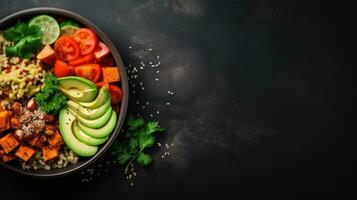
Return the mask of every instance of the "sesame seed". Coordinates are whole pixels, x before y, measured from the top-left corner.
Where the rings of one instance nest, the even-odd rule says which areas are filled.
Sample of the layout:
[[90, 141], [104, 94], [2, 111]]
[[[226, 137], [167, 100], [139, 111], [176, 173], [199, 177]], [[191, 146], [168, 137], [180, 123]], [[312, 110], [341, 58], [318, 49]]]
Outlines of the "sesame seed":
[[158, 74], [161, 72], [159, 70], [155, 72]]
[[156, 114], [159, 114], [161, 112], [157, 111], [156, 110]]
[[143, 85], [143, 83], [141, 82], [138, 83], [141, 85]]
[[153, 62], [149, 62], [150, 66], [152, 63]]
[[155, 65], [151, 65], [152, 68], [155, 68], [157, 66]]
[[132, 92], [134, 95], [136, 93], [134, 89]]
[[129, 49], [132, 49], [131, 45], [130, 47], [129, 45]]
[[146, 102], [146, 105], [149, 105], [149, 102]]
[[168, 94], [172, 93], [170, 92], [172, 91], [168, 91]]
[[161, 145], [162, 144], [158, 142], [157, 144], [160, 148]]
[[160, 56], [157, 56], [157, 59], [160, 59]]
[[165, 104], [168, 106], [171, 104], [168, 102]]
[[151, 47], [149, 50], [150, 51], [152, 51]]
[[162, 155], [161, 158], [162, 159], [166, 156], [164, 155]]
[[157, 78], [155, 78], [155, 81], [158, 82], [160, 80]]
[[144, 67], [140, 67], [141, 71], [143, 68]]
[[139, 105], [139, 103], [140, 102], [136, 101], [136, 104]]
[[144, 90], [146, 88], [143, 87], [140, 89]]
[[146, 107], [147, 106], [142, 106], [142, 109], [145, 109]]
[[132, 182], [129, 184], [132, 186], [135, 184]]
[[174, 143], [171, 143], [171, 146], [174, 146]]
[[154, 115], [152, 114], [150, 114], [150, 117], [154, 117]]

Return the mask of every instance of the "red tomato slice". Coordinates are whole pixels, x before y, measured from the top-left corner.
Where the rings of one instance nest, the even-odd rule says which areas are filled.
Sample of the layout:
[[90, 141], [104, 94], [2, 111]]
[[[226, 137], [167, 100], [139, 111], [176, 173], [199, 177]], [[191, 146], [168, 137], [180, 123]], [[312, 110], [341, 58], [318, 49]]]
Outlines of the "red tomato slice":
[[96, 47], [94, 51], [95, 57], [98, 61], [100, 61], [106, 57], [110, 52], [110, 50], [104, 43], [99, 41], [97, 46]]
[[94, 59], [94, 54], [92, 53], [82, 56], [80, 56], [80, 57], [74, 60], [70, 61], [69, 62], [70, 65], [74, 66], [84, 64], [93, 63]]
[[58, 58], [64, 61], [70, 61], [78, 58], [80, 54], [80, 51], [79, 46], [76, 41], [71, 38], [71, 37], [66, 36], [62, 36], [55, 42], [54, 47], [55, 51]]
[[58, 60], [58, 58], [55, 62], [54, 67], [54, 73], [57, 77], [61, 77], [68, 76], [75, 74], [73, 72], [73, 66], [69, 65], [65, 62], [61, 60]]
[[110, 67], [114, 66], [114, 61], [112, 57], [111, 56], [107, 56], [109, 57], [106, 57], [98, 63], [103, 67]]
[[97, 88], [100, 89], [102, 87], [106, 87], [109, 91], [109, 83], [102, 81], [97, 83], [96, 84]]
[[86, 79], [90, 80], [95, 83], [98, 82], [101, 76], [101, 68], [99, 64], [83, 64], [85, 65], [80, 65], [75, 67], [74, 69], [75, 75], [86, 78]]
[[109, 92], [111, 96], [112, 105], [113, 104], [117, 104], [121, 102], [123, 94], [122, 95], [122, 91], [121, 88], [113, 84], [110, 84], [109, 87]]
[[96, 47], [98, 40], [97, 36], [95, 32], [88, 28], [79, 28], [74, 34], [73, 36], [75, 41], [77, 41], [79, 44], [80, 50], [82, 54], [82, 55], [86, 55], [92, 53]]

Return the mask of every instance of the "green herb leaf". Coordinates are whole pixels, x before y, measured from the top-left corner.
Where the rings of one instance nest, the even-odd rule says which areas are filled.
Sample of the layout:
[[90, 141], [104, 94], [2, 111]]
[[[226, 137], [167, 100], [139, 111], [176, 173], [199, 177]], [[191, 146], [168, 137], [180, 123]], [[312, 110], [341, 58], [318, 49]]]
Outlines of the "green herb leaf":
[[154, 135], [156, 133], [164, 131], [164, 128], [160, 127], [158, 122], [150, 122], [146, 123], [142, 118], [136, 118], [130, 115], [126, 122], [128, 129], [124, 135], [124, 137], [115, 142], [112, 146], [112, 153], [115, 157], [118, 163], [122, 165], [126, 163], [126, 171], [128, 167], [133, 161], [136, 161], [139, 165], [143, 166], [147, 166], [152, 163], [152, 157], [145, 152], [145, 151], [151, 147], [155, 144], [155, 139]]
[[147, 126], [147, 134], [149, 134], [149, 135], [154, 133], [157, 132], [161, 132], [165, 130], [165, 129], [159, 126], [159, 122], [148, 122], [146, 128]]
[[64, 95], [60, 90], [59, 85], [57, 78], [53, 74], [47, 73], [45, 76], [45, 85], [41, 92], [37, 93], [35, 97], [36, 101], [43, 111], [50, 113], [56, 114], [66, 105], [67, 99]]
[[20, 21], [18, 21], [14, 27], [10, 27], [10, 28], [4, 31], [4, 38], [10, 41], [12, 41], [16, 43], [15, 45], [7, 48], [5, 52], [8, 56], [19, 56], [26, 59], [30, 59], [33, 55], [33, 53], [42, 47], [43, 45], [41, 41], [42, 33], [41, 28], [35, 25], [31, 26], [29, 26], [25, 23]]
[[151, 165], [152, 159], [153, 158], [149, 155], [142, 152], [141, 152], [137, 158], [137, 161], [139, 165], [144, 166], [148, 166], [150, 163]]

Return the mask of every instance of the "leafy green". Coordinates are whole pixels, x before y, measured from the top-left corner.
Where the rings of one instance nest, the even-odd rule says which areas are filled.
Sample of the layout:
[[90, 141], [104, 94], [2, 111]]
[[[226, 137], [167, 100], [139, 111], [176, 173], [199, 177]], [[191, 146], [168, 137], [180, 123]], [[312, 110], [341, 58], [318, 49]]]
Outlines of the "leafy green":
[[43, 89], [37, 94], [36, 95], [36, 101], [43, 111], [49, 113], [57, 114], [61, 109], [63, 107], [66, 105], [67, 99], [65, 95], [61, 92], [57, 78], [53, 74], [49, 73], [48, 72], [45, 76], [45, 85]]
[[25, 23], [20, 21], [18, 21], [15, 26], [11, 27], [4, 31], [4, 38], [10, 41], [15, 42], [15, 45], [8, 47], [5, 51], [5, 53], [9, 56], [19, 56], [23, 58], [29, 59], [32, 57], [33, 53], [39, 49], [43, 46], [42, 41], [41, 43], [42, 32], [40, 27], [35, 25], [29, 26]]
[[119, 164], [123, 165], [127, 163], [126, 170], [131, 163], [136, 160], [137, 163], [142, 166], [149, 166], [152, 162], [152, 157], [148, 154], [144, 152], [155, 144], [155, 139], [154, 134], [162, 132], [166, 129], [160, 127], [159, 122], [150, 122], [146, 123], [142, 118], [136, 118], [130, 115], [126, 123], [128, 128], [125, 134], [125, 138], [122, 138], [115, 142], [112, 147], [112, 153]]

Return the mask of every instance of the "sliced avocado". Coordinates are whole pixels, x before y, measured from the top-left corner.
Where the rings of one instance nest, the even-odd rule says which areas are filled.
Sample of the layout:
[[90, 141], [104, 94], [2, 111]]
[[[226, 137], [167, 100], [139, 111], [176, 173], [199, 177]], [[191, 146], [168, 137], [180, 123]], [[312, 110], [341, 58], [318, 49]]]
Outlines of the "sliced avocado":
[[84, 107], [88, 108], [93, 109], [97, 108], [104, 104], [110, 97], [108, 90], [104, 87], [101, 87], [97, 96], [96, 99], [90, 102], [77, 102]]
[[95, 146], [88, 145], [78, 140], [74, 135], [73, 130], [72, 132], [73, 125], [75, 121], [75, 116], [68, 111], [69, 110], [65, 108], [60, 111], [59, 118], [59, 128], [63, 139], [69, 148], [74, 152], [80, 156], [87, 157], [89, 157], [95, 155], [99, 147]]
[[96, 89], [91, 89], [83, 90], [83, 91], [76, 88], [64, 89], [61, 86], [60, 88], [61, 90], [64, 95], [70, 99], [74, 101], [83, 102], [85, 102], [93, 100], [95, 98], [97, 91]]
[[91, 137], [86, 134], [81, 130], [79, 128], [77, 122], [75, 122], [73, 126], [73, 132], [76, 138], [82, 142], [89, 145], [96, 146], [102, 144], [107, 141], [107, 139], [110, 137], [100, 138], [101, 139]]
[[67, 106], [74, 111], [80, 116], [87, 119], [92, 120], [97, 119], [103, 115], [104, 115], [107, 110], [111, 107], [111, 100], [109, 99], [103, 104], [105, 105], [101, 105], [99, 108], [93, 109], [86, 108], [82, 106], [74, 101], [70, 100], [67, 102]]
[[110, 134], [113, 130], [115, 128], [117, 116], [116, 117], [116, 112], [113, 111], [109, 120], [103, 127], [96, 129], [91, 128], [87, 127], [81, 123], [79, 121], [78, 126], [85, 134], [86, 134], [92, 137], [97, 138], [103, 138], [109, 136]]
[[75, 111], [69, 108], [68, 109], [77, 119], [80, 123], [87, 127], [95, 129], [99, 128], [103, 126], [107, 123], [111, 116], [112, 111], [113, 111], [111, 107], [105, 112], [105, 114], [100, 117], [100, 118], [92, 120], [88, 119], [85, 118], [76, 113]]
[[60, 86], [61, 91], [70, 99], [76, 101], [85, 102], [89, 102], [93, 101], [96, 97], [97, 93], [96, 85], [92, 82], [84, 78], [75, 76], [66, 76], [68, 77], [64, 77], [58, 78], [58, 79]]

